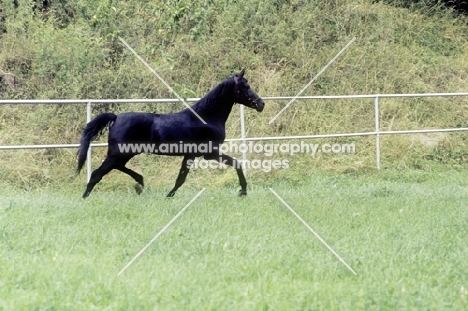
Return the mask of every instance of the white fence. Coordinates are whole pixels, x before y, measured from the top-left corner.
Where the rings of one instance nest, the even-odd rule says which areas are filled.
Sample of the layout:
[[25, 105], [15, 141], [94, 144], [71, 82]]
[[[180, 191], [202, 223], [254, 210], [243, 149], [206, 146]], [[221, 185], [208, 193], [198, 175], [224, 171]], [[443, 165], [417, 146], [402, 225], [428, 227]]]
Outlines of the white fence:
[[[333, 134], [290, 136], [262, 137], [246, 137], [244, 117], [244, 106], [240, 105], [241, 137], [237, 138], [226, 139], [227, 142], [232, 141], [239, 141], [243, 142], [250, 141], [282, 140], [297, 139], [308, 139], [342, 137], [365, 136], [376, 136], [376, 161], [377, 169], [380, 169], [380, 135], [410, 134], [419, 133], [446, 132], [467, 131], [467, 127], [455, 128], [433, 129], [405, 130], [397, 131], [380, 131], [379, 108], [379, 99], [384, 98], [433, 97], [445, 97], [468, 96], [468, 92], [462, 93], [432, 93], [410, 94], [383, 94], [361, 95], [323, 96], [278, 97], [263, 97], [264, 101], [273, 100], [290, 100], [294, 98], [301, 99], [329, 100], [344, 99], [373, 99], [374, 103], [375, 121], [375, 130], [370, 132], [364, 132]], [[92, 119], [91, 110], [92, 104], [101, 103], [171, 103], [178, 102], [178, 99], [121, 99], [115, 100], [109, 99], [93, 100], [0, 100], [0, 105], [7, 104], [86, 104], [87, 110], [87, 119], [88, 123]], [[73, 148], [78, 148], [80, 144], [51, 144], [47, 145], [22, 145], [0, 146], [0, 150], [29, 149]], [[105, 147], [108, 143], [95, 143], [90, 146], [88, 153], [87, 166], [87, 175], [89, 180], [91, 173], [91, 151], [93, 147]], [[186, 102], [195, 102], [199, 100], [198, 98], [188, 98]], [[243, 154], [243, 160], [247, 160], [245, 151]], [[293, 107], [288, 109], [295, 109]]]

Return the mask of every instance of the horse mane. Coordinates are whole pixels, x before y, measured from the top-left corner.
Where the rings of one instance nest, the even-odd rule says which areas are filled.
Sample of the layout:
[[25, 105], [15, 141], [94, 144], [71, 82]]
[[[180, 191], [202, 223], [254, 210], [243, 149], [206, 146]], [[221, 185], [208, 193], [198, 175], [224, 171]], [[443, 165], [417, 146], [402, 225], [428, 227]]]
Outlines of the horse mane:
[[213, 109], [213, 104], [218, 105], [220, 104], [215, 101], [221, 98], [226, 98], [232, 97], [233, 88], [234, 84], [234, 76], [226, 79], [214, 87], [202, 98], [195, 104], [191, 107], [194, 111], [199, 112], [205, 111], [208, 109]]

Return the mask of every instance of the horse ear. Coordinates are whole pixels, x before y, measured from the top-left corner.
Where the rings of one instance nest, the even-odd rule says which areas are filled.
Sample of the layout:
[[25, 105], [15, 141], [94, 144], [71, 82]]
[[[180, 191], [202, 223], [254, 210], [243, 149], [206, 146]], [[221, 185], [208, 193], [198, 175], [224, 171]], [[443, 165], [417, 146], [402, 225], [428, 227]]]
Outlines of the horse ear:
[[244, 72], [245, 74], [245, 69], [242, 69], [241, 72], [235, 75], [234, 78], [236, 84], [238, 83], [240, 78], [243, 78]]

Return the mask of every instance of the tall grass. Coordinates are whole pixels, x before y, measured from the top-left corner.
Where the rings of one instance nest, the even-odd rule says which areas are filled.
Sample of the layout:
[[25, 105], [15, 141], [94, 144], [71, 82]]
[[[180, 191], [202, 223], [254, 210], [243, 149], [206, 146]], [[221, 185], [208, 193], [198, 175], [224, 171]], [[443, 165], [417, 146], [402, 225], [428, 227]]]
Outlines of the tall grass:
[[[5, 5], [5, 33], [1, 34], [0, 73], [12, 73], [16, 80], [15, 87], [5, 88], [2, 97], [7, 98], [145, 98], [172, 97], [171, 93], [120, 44], [117, 37], [122, 36], [184, 97], [201, 97], [214, 85], [242, 68], [247, 68], [247, 76], [251, 85], [261, 96], [294, 95], [355, 35], [358, 39], [335, 63], [330, 66], [303, 95], [388, 93], [451, 92], [466, 91], [468, 48], [466, 17], [438, 7], [412, 9], [392, 6], [382, 2], [366, 1], [238, 1], [176, 2], [165, 1], [135, 4], [119, 1], [79, 1], [72, 7], [33, 14], [32, 7], [24, 0], [16, 10], [9, 4]], [[271, 125], [266, 124], [287, 102], [270, 101], [261, 115], [247, 109], [247, 130], [249, 136], [266, 136], [355, 132], [367, 131], [373, 128], [373, 103], [368, 100], [339, 100], [335, 101], [297, 101]], [[79, 141], [80, 130], [86, 124], [83, 106], [0, 106], [0, 144], [69, 143]], [[467, 118], [467, 97], [424, 99], [385, 99], [381, 101], [381, 125], [383, 130], [452, 127], [464, 126]], [[382, 138], [384, 166], [402, 168], [428, 167], [439, 162], [460, 167], [465, 165], [466, 154], [461, 147], [467, 136], [463, 134], [449, 134], [436, 137], [396, 136]], [[33, 187], [52, 182], [69, 182], [75, 163], [74, 150], [40, 151], [2, 151], [0, 158], [4, 168], [0, 174], [2, 180], [26, 187]], [[358, 155], [342, 158], [332, 157], [302, 158], [301, 162], [309, 169], [322, 168], [335, 171], [368, 170], [374, 167], [374, 144], [370, 138], [355, 138]], [[95, 105], [92, 113], [132, 111], [172, 112], [184, 107], [180, 104], [160, 105], [135, 104], [131, 105]], [[134, 161], [142, 170], [156, 172], [153, 161], [176, 170], [179, 165], [178, 160], [162, 159], [149, 161], [145, 158]], [[238, 111], [234, 110], [228, 125], [228, 137], [239, 136]], [[99, 163], [101, 154], [98, 150], [94, 163]], [[435, 144], [427, 144], [428, 139], [436, 140]]]

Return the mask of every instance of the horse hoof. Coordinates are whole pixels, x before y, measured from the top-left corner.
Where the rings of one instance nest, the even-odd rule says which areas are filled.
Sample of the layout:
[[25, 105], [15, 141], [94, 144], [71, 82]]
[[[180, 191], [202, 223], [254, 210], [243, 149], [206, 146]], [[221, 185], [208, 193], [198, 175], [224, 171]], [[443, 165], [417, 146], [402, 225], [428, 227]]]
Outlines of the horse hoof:
[[245, 190], [241, 190], [243, 189], [239, 190], [238, 195], [239, 197], [243, 197], [247, 196], [247, 191]]
[[136, 185], [135, 183], [135, 187], [134, 185], [136, 193], [139, 195], [141, 194], [144, 188], [144, 186], [139, 183], [137, 183]]

